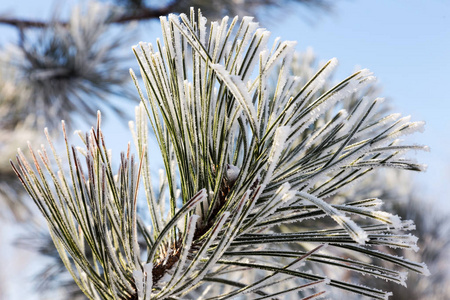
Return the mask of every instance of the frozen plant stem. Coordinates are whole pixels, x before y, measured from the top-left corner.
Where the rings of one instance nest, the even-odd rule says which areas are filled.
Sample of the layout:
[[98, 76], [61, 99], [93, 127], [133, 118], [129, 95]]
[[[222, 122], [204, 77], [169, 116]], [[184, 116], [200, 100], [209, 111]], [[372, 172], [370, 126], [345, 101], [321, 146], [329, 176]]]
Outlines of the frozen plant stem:
[[[277, 42], [268, 48], [269, 32], [261, 28], [248, 17], [211, 23], [208, 29], [206, 19], [192, 10], [191, 17], [170, 15], [161, 19], [163, 41], [157, 41], [156, 45], [141, 43], [133, 48], [140, 66], [146, 92], [141, 91], [134, 72], [130, 71], [142, 101], [136, 109], [136, 122], [130, 125], [139, 160], [135, 159], [129, 147], [121, 157], [119, 170], [114, 173], [100, 126], [101, 120], [99, 113], [97, 126], [83, 137], [84, 149], [69, 146], [63, 122], [67, 162], [63, 163], [49, 139], [53, 162], [44, 147], [36, 152], [30, 147], [34, 168], [20, 150], [13, 168], [47, 220], [53, 240], [67, 268], [83, 292], [91, 299], [226, 299], [241, 295], [254, 299], [275, 298], [292, 291], [305, 299], [321, 298], [330, 287], [378, 299], [387, 299], [389, 292], [344, 281], [339, 275], [332, 279], [320, 272], [323, 266], [405, 284], [406, 274], [397, 267], [424, 274], [429, 273], [425, 265], [379, 251], [377, 245], [416, 250], [416, 238], [405, 232], [414, 228], [412, 222], [378, 209], [381, 201], [377, 199], [357, 199], [336, 205], [331, 197], [382, 166], [420, 171], [423, 167], [402, 157], [409, 149], [426, 149], [416, 145], [402, 145], [396, 138], [421, 129], [424, 124], [394, 115], [385, 118], [377, 109], [380, 100], [362, 96], [375, 79], [368, 70], [360, 70], [331, 88], [326, 80], [338, 62], [333, 58], [309, 78], [294, 77], [290, 70], [294, 56], [294, 42]], [[159, 187], [152, 184], [149, 165], [152, 158], [148, 150], [148, 122], [160, 147], [165, 170], [161, 174]], [[148, 218], [137, 215], [137, 201], [144, 198], [148, 201]], [[367, 262], [365, 255], [390, 262], [396, 267], [391, 269]], [[243, 281], [239, 276], [244, 268], [246, 275]], [[141, 186], [145, 196], [137, 196]]]

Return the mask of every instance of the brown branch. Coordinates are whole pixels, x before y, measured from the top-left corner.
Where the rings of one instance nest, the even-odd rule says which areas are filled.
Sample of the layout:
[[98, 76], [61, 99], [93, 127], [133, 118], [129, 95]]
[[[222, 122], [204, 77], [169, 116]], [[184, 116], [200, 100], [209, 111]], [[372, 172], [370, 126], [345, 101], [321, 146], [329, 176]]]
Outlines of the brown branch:
[[9, 25], [20, 28], [42, 28], [46, 27], [50, 25], [50, 23], [40, 21], [24, 20], [19, 19], [15, 18], [0, 17], [0, 23], [5, 25]]
[[[173, 0], [171, 3], [164, 7], [160, 8], [150, 8], [142, 6], [131, 9], [131, 7], [128, 12], [109, 21], [111, 23], [125, 23], [133, 21], [140, 21], [154, 19], [168, 14], [172, 12], [177, 12], [177, 6], [180, 10], [180, 5], [184, 0]], [[14, 17], [0, 16], [0, 25], [9, 25], [19, 29], [36, 28], [44, 28], [57, 25], [62, 26], [68, 26], [68, 22], [64, 21], [58, 21], [54, 20], [50, 21], [44, 21], [28, 19], [22, 19]], [[330, 10], [332, 1], [328, 0], [292, 0], [293, 2], [297, 2], [311, 8], [313, 7], [325, 10]], [[275, 5], [277, 1], [268, 1], [265, 3], [261, 0], [262, 4], [269, 4]]]
[[[109, 21], [111, 23], [125, 23], [133, 21], [140, 21], [154, 19], [168, 14], [172, 12], [174, 8], [178, 5], [181, 0], [177, 0], [166, 6], [166, 7], [155, 9], [143, 7], [128, 13], [119, 16]], [[60, 21], [42, 21], [36, 20], [22, 19], [11, 17], [0, 17], [0, 24], [13, 26], [20, 29], [35, 28], [45, 28], [50, 26], [59, 25], [65, 27], [68, 25], [68, 22]]]

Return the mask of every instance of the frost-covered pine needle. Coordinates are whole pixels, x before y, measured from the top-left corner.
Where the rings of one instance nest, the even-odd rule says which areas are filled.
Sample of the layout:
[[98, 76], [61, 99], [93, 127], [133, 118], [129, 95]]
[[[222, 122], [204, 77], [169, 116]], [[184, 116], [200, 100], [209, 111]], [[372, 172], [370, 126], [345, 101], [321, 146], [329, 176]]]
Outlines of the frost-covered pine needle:
[[[161, 18], [163, 40], [153, 45], [141, 43], [133, 48], [139, 63], [145, 89], [141, 91], [136, 75], [131, 71], [142, 101], [136, 109], [136, 123], [131, 124], [137, 156], [129, 148], [121, 156], [118, 171], [114, 170], [101, 128], [99, 113], [97, 126], [83, 137], [84, 149], [69, 146], [63, 124], [69, 170], [61, 162], [50, 141], [53, 161], [44, 148], [36, 152], [30, 147], [33, 163], [28, 162], [20, 151], [13, 168], [48, 221], [54, 242], [66, 266], [83, 292], [91, 299], [227, 299], [240, 296], [250, 299], [272, 299], [294, 292], [306, 299], [318, 299], [325, 296], [325, 290], [339, 289], [377, 299], [386, 299], [391, 293], [347, 281], [338, 275], [345, 271], [405, 284], [406, 274], [397, 267], [424, 274], [429, 273], [425, 265], [379, 251], [377, 246], [417, 250], [415, 237], [405, 232], [414, 228], [411, 222], [380, 210], [380, 200], [362, 198], [339, 204], [333, 202], [331, 197], [382, 166], [420, 171], [423, 167], [404, 158], [406, 151], [422, 147], [399, 144], [396, 138], [421, 129], [422, 124], [399, 116], [385, 117], [377, 108], [378, 99], [370, 97], [369, 90], [374, 78], [368, 70], [358, 71], [331, 87], [327, 79], [338, 60], [332, 59], [316, 72], [305, 77], [295, 77], [290, 67], [296, 60], [293, 42], [277, 42], [268, 48], [268, 33], [247, 17], [242, 20], [225, 18], [206, 27], [206, 18], [192, 10], [190, 18], [184, 15]], [[153, 157], [148, 151], [148, 122], [160, 147], [164, 165], [158, 189], [151, 181], [149, 164]], [[137, 214], [138, 201], [145, 197], [148, 205], [148, 219]], [[391, 269], [368, 262], [367, 256], [390, 262], [396, 267]], [[319, 271], [325, 265], [336, 270], [335, 276]]]

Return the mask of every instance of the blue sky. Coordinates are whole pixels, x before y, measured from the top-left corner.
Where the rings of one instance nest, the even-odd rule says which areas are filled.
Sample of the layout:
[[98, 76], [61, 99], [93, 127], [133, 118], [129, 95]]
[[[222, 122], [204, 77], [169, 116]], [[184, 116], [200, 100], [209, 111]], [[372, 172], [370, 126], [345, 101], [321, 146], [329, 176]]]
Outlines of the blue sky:
[[[312, 46], [318, 58], [325, 60], [336, 56], [341, 64], [335, 78], [342, 79], [351, 73], [356, 65], [371, 69], [378, 78], [383, 88], [382, 96], [391, 100], [395, 109], [405, 115], [411, 114], [413, 120], [425, 120], [427, 124], [425, 134], [415, 134], [412, 140], [420, 144], [427, 144], [432, 148], [431, 153], [418, 153], [417, 159], [429, 165], [428, 172], [415, 176], [417, 191], [429, 200], [433, 200], [442, 205], [450, 212], [450, 116], [450, 82], [448, 73], [450, 69], [450, 2], [445, 0], [383, 0], [371, 1], [366, 0], [344, 1], [337, 1], [333, 14], [312, 15], [313, 23], [305, 23], [301, 18], [302, 14], [309, 13], [303, 9], [301, 15], [294, 9], [287, 13], [274, 13], [280, 18], [262, 25], [273, 32], [273, 36], [280, 36], [285, 40], [298, 40], [297, 50], [302, 51]], [[5, 11], [21, 16], [40, 18], [48, 15], [53, 1], [14, 0], [0, 3], [0, 13]], [[106, 126], [106, 135], [116, 136], [117, 145], [112, 145], [115, 152], [124, 149], [129, 138], [127, 124], [123, 122], [124, 126], [117, 125], [120, 121], [111, 117]], [[0, 44], [15, 37], [15, 31], [0, 25]], [[138, 38], [142, 40], [154, 42], [157, 36], [151, 32], [159, 31], [158, 24], [149, 24], [152, 29]], [[66, 1], [73, 4], [77, 1]], [[115, 137], [109, 137], [110, 142]]]
[[339, 58], [340, 66], [335, 79], [342, 79], [351, 73], [355, 65], [371, 69], [383, 88], [382, 96], [390, 99], [395, 109], [405, 115], [412, 115], [412, 120], [425, 120], [427, 124], [425, 134], [417, 134], [411, 139], [415, 142], [430, 145], [431, 153], [417, 153], [418, 160], [429, 165], [427, 173], [416, 175], [418, 191], [433, 196], [439, 196], [436, 200], [450, 210], [450, 190], [447, 183], [450, 179], [450, 95], [447, 90], [450, 83], [448, 72], [450, 68], [450, 2], [434, 0], [427, 1], [413, 0], [378, 0], [376, 1], [343, 1], [337, 2], [333, 15], [324, 15], [312, 25], [302, 22], [293, 11], [281, 22], [277, 22], [276, 26], [271, 28], [274, 35], [290, 40], [298, 40], [297, 50], [303, 51], [311, 45], [319, 59]]

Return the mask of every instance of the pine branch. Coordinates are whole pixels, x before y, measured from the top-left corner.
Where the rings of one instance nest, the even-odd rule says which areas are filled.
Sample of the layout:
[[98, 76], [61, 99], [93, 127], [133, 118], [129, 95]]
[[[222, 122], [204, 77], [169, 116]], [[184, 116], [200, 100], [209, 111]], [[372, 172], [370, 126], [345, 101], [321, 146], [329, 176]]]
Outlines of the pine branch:
[[[294, 59], [294, 42], [276, 42], [268, 48], [269, 33], [248, 17], [211, 23], [208, 29], [206, 18], [192, 10], [190, 16], [173, 14], [161, 19], [163, 41], [154, 45], [142, 43], [134, 47], [145, 87], [145, 94], [140, 88], [136, 75], [130, 70], [142, 102], [136, 109], [136, 121], [131, 127], [139, 159], [132, 155], [129, 144], [121, 155], [118, 173], [112, 170], [112, 156], [105, 144], [99, 112], [96, 128], [81, 136], [83, 147], [70, 146], [63, 124], [68, 173], [49, 137], [52, 160], [43, 146], [39, 152], [30, 147], [31, 164], [19, 150], [13, 169], [49, 224], [50, 233], [63, 262], [82, 291], [91, 299], [225, 299], [236, 296], [278, 296], [284, 291], [298, 292], [306, 299], [321, 297], [326, 286], [377, 299], [387, 299], [389, 292], [348, 282], [337, 273], [327, 276], [318, 272], [324, 265], [335, 270], [366, 275], [405, 284], [406, 274], [367, 260], [367, 255], [421, 274], [429, 274], [426, 265], [378, 251], [378, 246], [417, 250], [417, 237], [404, 233], [414, 228], [413, 222], [380, 210], [381, 200], [358, 198], [336, 205], [331, 197], [381, 166], [420, 171], [423, 167], [403, 157], [405, 151], [428, 148], [398, 144], [398, 137], [422, 130], [423, 124], [396, 115], [384, 117], [378, 109], [383, 99], [360, 96], [369, 90], [375, 79], [369, 70], [363, 69], [332, 86], [325, 84], [337, 62], [334, 58], [305, 80], [292, 75], [289, 67]], [[149, 122], [161, 151], [164, 167], [160, 175], [159, 194], [153, 191], [149, 166], [152, 157], [148, 150]], [[149, 211], [150, 228], [138, 216], [137, 201], [142, 181]], [[235, 284], [223, 276], [240, 273], [244, 268], [247, 276], [245, 286]], [[319, 289], [310, 293], [310, 286]], [[290, 251], [292, 244], [299, 248]]]

